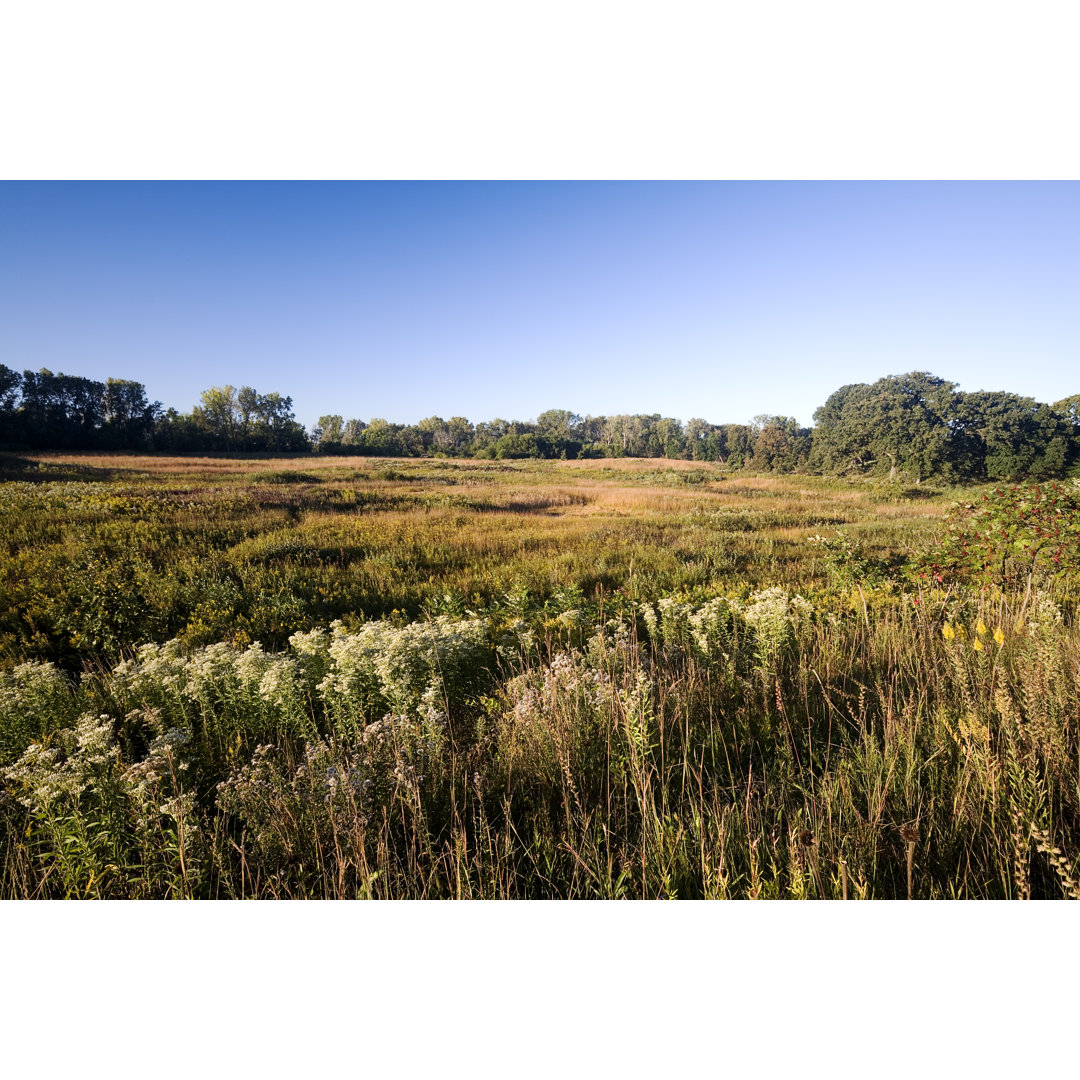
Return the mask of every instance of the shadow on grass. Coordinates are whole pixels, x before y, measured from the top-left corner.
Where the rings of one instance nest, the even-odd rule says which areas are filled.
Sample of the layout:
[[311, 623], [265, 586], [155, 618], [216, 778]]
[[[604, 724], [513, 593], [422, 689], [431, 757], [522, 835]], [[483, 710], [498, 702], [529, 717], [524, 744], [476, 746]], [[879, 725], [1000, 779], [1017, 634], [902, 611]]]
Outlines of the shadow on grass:
[[12, 453], [0, 452], [0, 481], [19, 481], [36, 483], [62, 481], [107, 481], [115, 479], [128, 470], [107, 468], [85, 464], [52, 462], [41, 462]]

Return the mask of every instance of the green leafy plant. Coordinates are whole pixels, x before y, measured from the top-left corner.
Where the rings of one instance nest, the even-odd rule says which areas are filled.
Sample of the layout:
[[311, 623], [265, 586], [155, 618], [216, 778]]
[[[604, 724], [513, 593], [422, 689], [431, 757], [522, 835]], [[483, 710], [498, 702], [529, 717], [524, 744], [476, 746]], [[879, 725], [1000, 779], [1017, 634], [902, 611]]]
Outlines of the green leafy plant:
[[919, 579], [931, 579], [937, 582], [960, 581], [982, 586], [995, 585], [1003, 589], [1032, 582], [1037, 584], [1080, 570], [1080, 484], [1049, 483], [997, 488], [985, 493], [979, 503], [957, 503], [946, 517], [946, 538], [913, 565], [912, 572]]

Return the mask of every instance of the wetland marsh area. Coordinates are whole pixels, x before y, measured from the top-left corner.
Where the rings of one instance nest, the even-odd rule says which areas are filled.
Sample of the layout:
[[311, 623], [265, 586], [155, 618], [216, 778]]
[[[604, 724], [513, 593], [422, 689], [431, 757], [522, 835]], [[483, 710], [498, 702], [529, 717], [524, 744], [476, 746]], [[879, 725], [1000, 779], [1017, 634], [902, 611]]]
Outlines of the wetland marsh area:
[[[714, 462], [628, 458], [564, 461], [26, 453], [0, 460], [0, 894], [6, 897], [209, 898], [992, 898], [1076, 896], [1080, 839], [1076, 534], [1080, 499], [1074, 482], [966, 487], [729, 471]], [[976, 560], [1009, 527], [1028, 546]]]

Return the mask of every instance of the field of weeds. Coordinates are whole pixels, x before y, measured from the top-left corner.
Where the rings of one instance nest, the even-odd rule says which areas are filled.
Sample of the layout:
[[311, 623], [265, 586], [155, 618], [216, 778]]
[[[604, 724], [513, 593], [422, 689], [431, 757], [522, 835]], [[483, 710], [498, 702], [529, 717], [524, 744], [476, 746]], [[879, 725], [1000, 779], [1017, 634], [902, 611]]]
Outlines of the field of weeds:
[[[791, 476], [734, 476], [711, 464], [655, 460], [516, 462], [350, 458], [234, 459], [49, 454], [0, 459], [0, 895], [8, 897], [501, 897], [1062, 898], [1080, 893], [1080, 638], [1075, 623], [1077, 569], [1068, 563], [991, 582], [928, 565], [950, 504], [981, 493]], [[1080, 499], [1069, 489], [1054, 512], [1080, 523]]]

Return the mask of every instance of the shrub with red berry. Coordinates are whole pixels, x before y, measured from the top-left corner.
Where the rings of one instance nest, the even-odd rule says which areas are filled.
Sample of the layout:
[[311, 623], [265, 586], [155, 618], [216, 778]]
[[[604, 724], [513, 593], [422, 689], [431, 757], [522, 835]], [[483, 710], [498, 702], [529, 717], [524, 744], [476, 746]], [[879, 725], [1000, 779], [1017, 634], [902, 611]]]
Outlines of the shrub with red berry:
[[955, 582], [1005, 587], [1043, 581], [1080, 570], [1080, 483], [1046, 483], [996, 487], [983, 495], [981, 502], [957, 504], [947, 516], [947, 535], [939, 545], [919, 559], [910, 569], [916, 579], [945, 584]]

